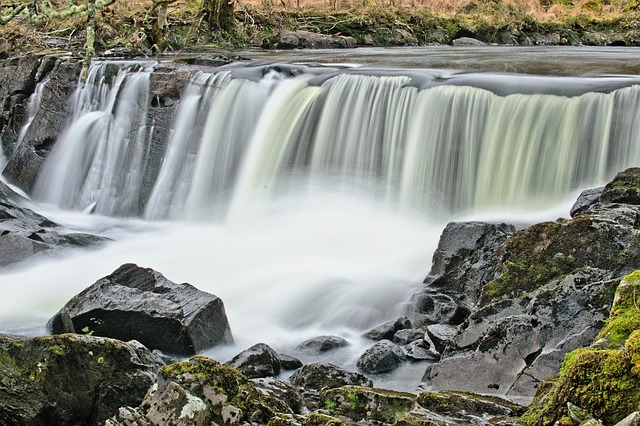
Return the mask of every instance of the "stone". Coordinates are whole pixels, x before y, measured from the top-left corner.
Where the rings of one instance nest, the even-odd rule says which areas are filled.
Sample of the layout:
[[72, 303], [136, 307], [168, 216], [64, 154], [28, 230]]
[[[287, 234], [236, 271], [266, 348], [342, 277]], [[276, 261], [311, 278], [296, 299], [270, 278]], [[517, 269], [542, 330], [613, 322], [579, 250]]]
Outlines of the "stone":
[[417, 361], [421, 361], [430, 360], [435, 361], [439, 360], [441, 356], [440, 352], [436, 349], [435, 345], [429, 338], [425, 335], [423, 339], [414, 341], [404, 346], [406, 353], [406, 357], [412, 360]]
[[38, 256], [52, 256], [62, 250], [67, 250], [84, 247], [98, 246], [109, 240], [105, 238], [86, 234], [67, 232], [64, 227], [33, 211], [26, 207], [27, 200], [15, 192], [4, 183], [0, 181], [0, 246], [4, 249], [0, 250], [0, 268], [26, 261]]
[[307, 390], [316, 390], [316, 391], [348, 385], [371, 386], [372, 384], [371, 380], [359, 373], [346, 370], [329, 363], [312, 363], [304, 366], [295, 372], [290, 378], [290, 382], [294, 385]]
[[294, 31], [288, 30], [284, 30], [274, 39], [267, 41], [265, 47], [279, 49], [321, 49], [344, 48], [351, 48], [355, 47], [355, 40], [351, 37], [346, 37], [322, 34], [314, 33], [308, 31], [298, 30]]
[[484, 285], [499, 275], [501, 271], [500, 251], [508, 236], [516, 231], [515, 226], [506, 224], [495, 224], [480, 222], [452, 222], [447, 225], [442, 233], [436, 250], [433, 255], [431, 271], [424, 281], [424, 286], [413, 298], [415, 313], [419, 324], [441, 324], [458, 325], [464, 322], [479, 299]]
[[282, 370], [295, 370], [303, 366], [303, 363], [298, 358], [285, 354], [277, 354]]
[[280, 361], [276, 352], [266, 344], [262, 343], [258, 343], [232, 358], [227, 364], [235, 368], [248, 378], [274, 377], [280, 374], [281, 368]]
[[585, 211], [597, 201], [598, 201], [602, 193], [603, 193], [604, 187], [599, 187], [582, 191], [578, 198], [571, 208], [570, 211], [570, 216], [574, 217], [581, 212]]
[[368, 339], [377, 341], [385, 339], [388, 340], [392, 340], [397, 331], [412, 328], [412, 324], [410, 318], [406, 317], [401, 317], [395, 320], [389, 321], [374, 328], [363, 334], [362, 336]]
[[271, 418], [282, 415], [292, 415], [292, 411], [285, 402], [257, 389], [252, 382], [233, 368], [206, 357], [196, 356], [187, 361], [176, 363], [163, 367], [158, 374], [157, 381], [151, 388], [142, 403], [136, 408], [122, 407], [107, 425], [111, 426], [132, 425], [130, 418], [139, 425], [149, 424], [191, 425], [207, 425], [218, 424], [222, 425], [267, 424]]
[[397, 368], [405, 359], [405, 355], [401, 348], [388, 340], [381, 340], [366, 350], [357, 361], [357, 367], [365, 373], [376, 374], [388, 372]]
[[452, 40], [452, 45], [455, 46], [484, 46], [487, 44], [477, 39], [469, 37], [461, 37], [456, 39]]
[[167, 279], [159, 272], [132, 264], [125, 264], [108, 276], [101, 279], [71, 299], [47, 324], [48, 330], [54, 334], [69, 332], [75, 332], [115, 338], [122, 340], [138, 340], [150, 348], [157, 349], [168, 354], [191, 355], [216, 345], [232, 343], [233, 339], [222, 300], [215, 296], [201, 291], [189, 284], [176, 284]]
[[458, 327], [445, 324], [432, 324], [427, 327], [427, 334], [431, 340], [434, 344], [438, 352], [443, 352], [448, 345], [454, 340], [458, 333]]
[[354, 422], [365, 421], [381, 422], [383, 424], [392, 424], [414, 406], [415, 394], [403, 392], [374, 388], [355, 386], [344, 386], [337, 388], [329, 389], [321, 393], [322, 404], [329, 409], [327, 410], [332, 414], [348, 418]]
[[392, 342], [398, 345], [405, 345], [417, 340], [422, 340], [425, 335], [424, 331], [416, 329], [402, 329], [404, 330], [399, 330], [393, 335]]
[[302, 351], [309, 354], [317, 355], [339, 348], [349, 346], [349, 342], [343, 338], [336, 336], [320, 336], [306, 340], [296, 347], [296, 350]]
[[125, 342], [101, 337], [67, 334], [31, 338], [0, 335], [0, 415], [0, 424], [58, 425], [101, 424], [117, 411], [118, 407], [139, 404], [154, 381], [158, 370], [163, 364], [162, 360], [138, 342]]
[[304, 406], [304, 402], [301, 394], [294, 386], [287, 382], [273, 378], [259, 378], [251, 380], [257, 389], [286, 403], [294, 413], [298, 414], [302, 413]]
[[421, 409], [425, 410], [429, 413], [435, 413], [448, 419], [457, 420], [451, 424], [458, 424], [459, 421], [466, 423], [476, 424], [474, 420], [484, 419], [489, 424], [494, 424], [491, 419], [505, 419], [510, 417], [514, 419], [525, 411], [525, 407], [497, 397], [451, 391], [443, 391], [439, 392], [424, 392], [419, 394], [416, 399], [416, 409]]

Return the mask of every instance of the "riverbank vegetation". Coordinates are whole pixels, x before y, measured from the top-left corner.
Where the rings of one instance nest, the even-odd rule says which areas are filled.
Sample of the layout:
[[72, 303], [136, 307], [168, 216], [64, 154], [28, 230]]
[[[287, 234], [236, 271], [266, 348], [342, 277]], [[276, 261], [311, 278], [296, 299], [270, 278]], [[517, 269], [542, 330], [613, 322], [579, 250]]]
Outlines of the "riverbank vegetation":
[[283, 30], [301, 31], [349, 37], [358, 45], [406, 45], [449, 44], [462, 37], [470, 37], [489, 43], [503, 44], [614, 45], [640, 45], [640, 11], [638, 0], [318, 0], [88, 0], [13, 0], [0, 5], [0, 55], [5, 57], [44, 49], [87, 50], [89, 54], [116, 49], [124, 49], [149, 53], [214, 48], [270, 47]]

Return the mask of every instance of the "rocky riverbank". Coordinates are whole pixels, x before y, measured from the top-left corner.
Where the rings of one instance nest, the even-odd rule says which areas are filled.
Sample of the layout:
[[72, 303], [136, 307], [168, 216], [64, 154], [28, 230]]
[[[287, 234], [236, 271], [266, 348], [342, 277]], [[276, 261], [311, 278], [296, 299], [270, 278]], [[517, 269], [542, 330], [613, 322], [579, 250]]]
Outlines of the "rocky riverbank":
[[[157, 272], [127, 264], [74, 298], [50, 323], [54, 332], [74, 331], [81, 333], [38, 337], [3, 336], [0, 342], [0, 420], [5, 424], [112, 424], [247, 424], [292, 425], [340, 424], [449, 425], [464, 423], [483, 424], [572, 424], [571, 418], [599, 418], [606, 424], [618, 423], [637, 410], [639, 400], [636, 347], [640, 324], [635, 296], [640, 265], [640, 169], [628, 169], [602, 188], [584, 192], [572, 210], [573, 219], [547, 222], [520, 229], [506, 224], [452, 223], [445, 229], [434, 257], [432, 269], [406, 317], [366, 332], [368, 338], [379, 341], [363, 354], [356, 373], [325, 363], [303, 364], [260, 343], [225, 363], [200, 356], [177, 362], [171, 357], [183, 351], [151, 338], [160, 316], [184, 315], [183, 332], [162, 326], [163, 341], [181, 341], [184, 334], [200, 340], [186, 343], [186, 351], [226, 342], [208, 339], [209, 329], [222, 336], [231, 336], [223, 309], [211, 310], [208, 297], [177, 291], [184, 300], [178, 302], [171, 289], [189, 285], [172, 283]], [[417, 348], [423, 348], [435, 362], [425, 370], [422, 393], [409, 393], [373, 388], [369, 379], [406, 361]], [[344, 344], [338, 337], [320, 337], [301, 345], [299, 350], [328, 352]], [[536, 397], [528, 409], [504, 400], [508, 398]], [[105, 309], [87, 307], [102, 297]], [[126, 306], [118, 307], [121, 292], [126, 289]], [[285, 370], [295, 370], [288, 380], [278, 378]], [[156, 319], [146, 319], [142, 309], [148, 309]]]

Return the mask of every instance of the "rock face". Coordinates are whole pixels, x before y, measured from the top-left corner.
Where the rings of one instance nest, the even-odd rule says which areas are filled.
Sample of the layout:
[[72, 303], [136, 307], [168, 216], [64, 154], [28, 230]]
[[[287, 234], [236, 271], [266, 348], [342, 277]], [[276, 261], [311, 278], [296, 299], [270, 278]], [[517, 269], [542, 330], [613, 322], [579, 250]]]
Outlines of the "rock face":
[[219, 344], [231, 343], [233, 340], [222, 301], [218, 297], [198, 290], [189, 284], [177, 284], [168, 280], [160, 273], [148, 268], [142, 268], [132, 264], [125, 264], [112, 274], [99, 280], [69, 301], [48, 323], [48, 329], [53, 333], [75, 332], [115, 338], [125, 340], [136, 339], [152, 349], [158, 349], [169, 354], [190, 355]]
[[6, 425], [76, 425], [80, 424], [95, 425], [103, 424], [122, 405], [138, 405], [156, 377], [157, 371], [163, 364], [159, 358], [137, 342], [126, 343], [106, 338], [76, 335], [64, 335], [29, 338], [0, 335], [0, 423]]
[[578, 349], [568, 354], [558, 377], [540, 387], [533, 402], [522, 420], [522, 424], [552, 425], [569, 417], [568, 407], [578, 407], [589, 415], [602, 420], [606, 424], [615, 424], [637, 410], [640, 403], [640, 377], [638, 373], [640, 366], [640, 312], [637, 307], [636, 295], [640, 288], [640, 271], [636, 271], [621, 280], [616, 290], [609, 320], [590, 347]]
[[[438, 308], [435, 296], [431, 297], [434, 303], [420, 305], [425, 321], [446, 324], [456, 323], [442, 311], [450, 312], [453, 301], [458, 307], [469, 308], [471, 302], [475, 300], [457, 334], [446, 347], [440, 362], [428, 367], [423, 380], [429, 389], [454, 389], [475, 392], [532, 397], [542, 379], [557, 374], [566, 353], [590, 343], [600, 330], [609, 310], [616, 284], [620, 277], [640, 266], [640, 233], [636, 224], [639, 216], [640, 169], [631, 169], [621, 173], [597, 196], [575, 211], [573, 219], [542, 223], [501, 237], [503, 242], [496, 245], [495, 232], [479, 233], [480, 238], [462, 238], [457, 242], [443, 234], [443, 241], [434, 258], [434, 266], [425, 291], [428, 297], [437, 284], [449, 298], [443, 302], [446, 309]], [[475, 244], [475, 248], [468, 259], [456, 253], [462, 253]], [[477, 261], [490, 252], [495, 260], [486, 262]], [[465, 297], [455, 292], [467, 288]], [[471, 224], [468, 229], [478, 229], [481, 225]], [[497, 229], [483, 224], [484, 229]]]
[[23, 206], [27, 201], [2, 182], [0, 182], [0, 245], [2, 249], [0, 253], [0, 267], [6, 266], [21, 262], [38, 255], [51, 254], [62, 248], [74, 248], [98, 245], [106, 241], [105, 238], [85, 234], [64, 232], [63, 227]]

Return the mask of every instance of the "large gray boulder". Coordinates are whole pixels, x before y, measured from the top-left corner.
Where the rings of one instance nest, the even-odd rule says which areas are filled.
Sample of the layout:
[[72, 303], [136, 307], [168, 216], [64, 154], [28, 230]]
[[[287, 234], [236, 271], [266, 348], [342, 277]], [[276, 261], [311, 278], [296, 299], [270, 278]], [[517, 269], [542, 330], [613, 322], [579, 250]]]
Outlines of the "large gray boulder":
[[[465, 321], [459, 325], [457, 336], [449, 338], [440, 362], [429, 367], [423, 378], [426, 388], [433, 390], [450, 389], [506, 395], [510, 397], [532, 397], [542, 379], [556, 375], [567, 352], [589, 344], [602, 327], [611, 305], [616, 284], [622, 276], [640, 267], [640, 232], [637, 228], [637, 219], [640, 215], [640, 169], [630, 169], [621, 173], [602, 190], [584, 195], [579, 208], [574, 209], [574, 219], [541, 223], [518, 231], [505, 238], [503, 243], [487, 251], [480, 245], [478, 252], [493, 252], [493, 265], [475, 297], [476, 302]], [[475, 262], [459, 261], [451, 257], [443, 269], [458, 271], [449, 283], [454, 288], [463, 288], [470, 283], [464, 277], [473, 277], [478, 270]]]
[[72, 298], [47, 324], [49, 331], [54, 334], [70, 332], [82, 333], [115, 338], [122, 340], [138, 340], [150, 348], [171, 354], [184, 355], [191, 355], [216, 345], [232, 343], [233, 339], [222, 300], [215, 296], [201, 291], [189, 284], [177, 284], [167, 279], [159, 272], [132, 264], [124, 264], [110, 275], [99, 280], [91, 286]]
[[235, 368], [248, 378], [252, 379], [256, 378], [275, 377], [279, 375], [281, 370], [280, 360], [277, 353], [270, 347], [263, 343], [258, 343], [234, 356], [227, 364]]
[[367, 386], [372, 386], [371, 380], [359, 373], [346, 370], [329, 363], [311, 363], [304, 366], [295, 372], [290, 378], [290, 382], [294, 385], [307, 390], [314, 390], [316, 391], [348, 385]]
[[7, 425], [100, 425], [122, 405], [138, 405], [156, 378], [158, 369], [163, 365], [162, 360], [138, 342], [126, 342], [100, 337], [67, 334], [63, 335], [28, 338], [23, 337], [0, 335], [0, 424]]
[[358, 369], [365, 373], [376, 374], [388, 372], [397, 368], [406, 358], [404, 352], [399, 346], [388, 340], [382, 340], [369, 347], [361, 356], [357, 362]]

